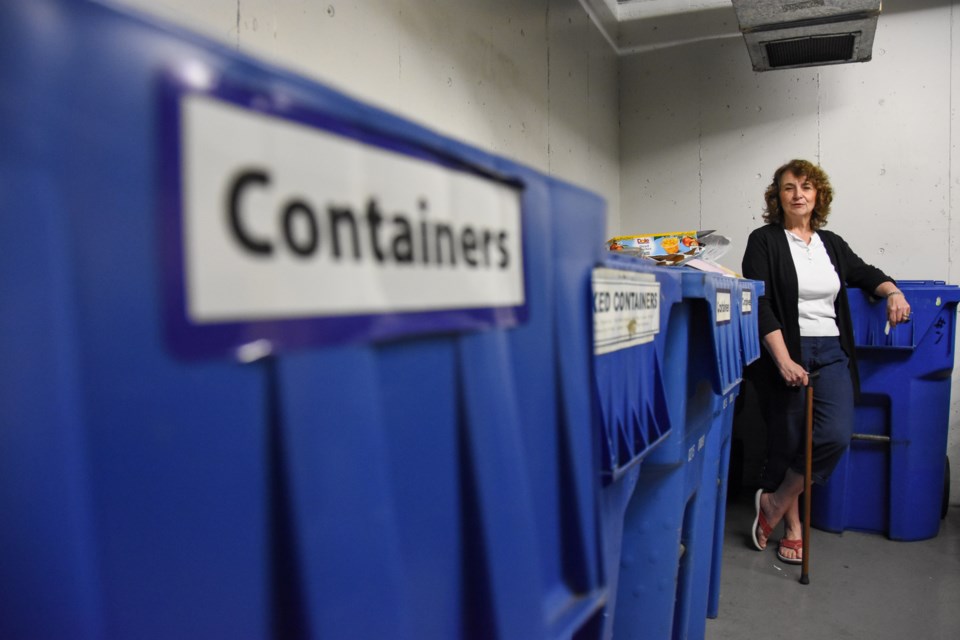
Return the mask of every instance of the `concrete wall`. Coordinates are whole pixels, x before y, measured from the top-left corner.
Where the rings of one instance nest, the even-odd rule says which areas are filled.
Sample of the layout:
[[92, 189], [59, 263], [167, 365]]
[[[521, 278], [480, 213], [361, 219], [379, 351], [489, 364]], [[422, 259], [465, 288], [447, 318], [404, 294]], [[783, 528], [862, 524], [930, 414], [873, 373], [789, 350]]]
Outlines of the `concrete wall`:
[[[820, 163], [831, 176], [836, 195], [828, 228], [841, 234], [864, 259], [900, 279], [938, 279], [960, 284], [960, 168], [952, 164], [960, 139], [960, 121], [954, 110], [960, 96], [960, 53], [952, 45], [960, 34], [960, 9], [951, 0], [887, 0], [879, 20], [872, 62], [754, 73], [743, 40], [737, 34], [621, 58], [621, 234], [688, 229], [717, 229], [732, 239], [731, 251], [721, 262], [738, 271], [748, 233], [761, 224], [762, 195], [776, 167], [796, 156]], [[954, 366], [950, 453], [956, 470], [960, 466], [960, 383]], [[960, 472], [954, 470], [953, 502], [960, 502]]]
[[199, 32], [248, 54], [294, 71], [455, 138], [518, 161], [597, 192], [608, 200], [610, 230], [619, 227], [619, 149], [617, 57], [576, 0], [376, 0], [202, 0], [112, 0], [112, 4], [149, 14]]

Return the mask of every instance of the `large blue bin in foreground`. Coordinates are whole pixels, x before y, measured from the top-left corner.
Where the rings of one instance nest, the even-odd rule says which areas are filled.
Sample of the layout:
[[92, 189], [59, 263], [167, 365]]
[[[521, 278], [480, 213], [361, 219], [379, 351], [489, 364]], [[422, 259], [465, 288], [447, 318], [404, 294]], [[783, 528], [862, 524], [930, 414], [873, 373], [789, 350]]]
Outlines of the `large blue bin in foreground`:
[[[605, 599], [591, 402], [590, 272], [602, 258], [605, 207], [599, 197], [424, 129], [316, 84], [182, 32], [173, 32], [88, 1], [27, 0], [0, 2], [0, 354], [0, 549], [0, 638], [314, 638], [599, 638]], [[461, 284], [460, 276], [519, 274], [521, 298], [470, 306], [457, 297], [485, 289]], [[302, 302], [333, 281], [349, 303], [327, 314], [283, 307], [290, 291]], [[326, 181], [327, 173], [366, 166], [355, 178], [371, 190], [356, 201], [335, 190], [352, 181]], [[482, 213], [470, 224], [449, 222], [449, 209], [470, 209], [462, 193], [486, 194]], [[389, 297], [411, 272], [433, 279], [397, 300]], [[239, 254], [250, 271], [239, 282], [218, 268]], [[409, 307], [411, 297], [440, 291], [438, 308]], [[382, 277], [379, 303], [354, 295]], [[237, 160], [236, 174], [209, 174], [223, 160]], [[377, 182], [409, 171], [426, 179]], [[265, 277], [274, 260], [282, 263], [282, 278]], [[196, 270], [214, 269], [213, 288]], [[254, 292], [253, 306], [230, 307]], [[345, 153], [315, 154], [316, 144]]]
[[677, 270], [653, 266], [638, 259], [612, 255], [594, 272], [593, 305], [594, 330], [595, 422], [601, 453], [601, 509], [604, 535], [604, 562], [608, 599], [605, 609], [604, 638], [612, 637], [617, 606], [620, 567], [624, 552], [631, 556], [636, 552], [622, 547], [624, 516], [642, 470], [642, 461], [669, 436], [673, 427], [668, 397], [677, 395], [678, 391], [666, 389], [667, 367], [667, 347], [672, 309], [682, 301], [681, 277]]
[[939, 531], [945, 482], [951, 378], [954, 362], [955, 325], [960, 288], [937, 281], [898, 281], [912, 308], [911, 321], [891, 329], [887, 325], [884, 300], [876, 300], [860, 290], [851, 290], [850, 299], [861, 382], [861, 399], [855, 410], [854, 438], [827, 484], [814, 487], [811, 518], [814, 526], [828, 531], [859, 530], [885, 534], [895, 540], [919, 540], [935, 537]]
[[[732, 306], [735, 288], [730, 279], [680, 267], [683, 301], [671, 310], [666, 339], [667, 374], [664, 383], [673, 428], [667, 438], [644, 459], [635, 491], [626, 507], [614, 637], [659, 638], [699, 636], [705, 624], [715, 514], [717, 468], [704, 469], [718, 447], [722, 399], [734, 396], [742, 373], [739, 351], [739, 330], [733, 322]], [[706, 478], [710, 487], [702, 486]]]

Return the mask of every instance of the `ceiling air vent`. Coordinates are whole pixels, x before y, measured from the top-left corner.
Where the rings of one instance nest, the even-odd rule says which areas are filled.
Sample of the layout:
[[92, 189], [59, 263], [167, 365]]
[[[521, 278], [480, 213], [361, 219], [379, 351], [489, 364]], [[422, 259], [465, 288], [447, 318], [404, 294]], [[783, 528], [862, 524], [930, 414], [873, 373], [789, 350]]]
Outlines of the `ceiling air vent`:
[[794, 67], [847, 62], [852, 59], [856, 40], [856, 34], [843, 34], [839, 35], [818, 36], [768, 42], [764, 44], [770, 68]]
[[881, 5], [881, 0], [732, 0], [754, 69], [758, 71], [869, 61], [872, 56], [872, 47]]

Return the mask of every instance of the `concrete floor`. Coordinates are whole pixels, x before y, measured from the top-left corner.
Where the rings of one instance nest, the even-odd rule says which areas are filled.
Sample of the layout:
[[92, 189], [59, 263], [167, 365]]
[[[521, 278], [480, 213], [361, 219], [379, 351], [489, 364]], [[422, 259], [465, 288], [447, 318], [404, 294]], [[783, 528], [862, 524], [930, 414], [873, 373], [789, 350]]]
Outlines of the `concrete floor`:
[[[812, 530], [808, 586], [799, 584], [800, 567], [780, 563], [772, 543], [765, 552], [757, 552], [748, 543], [749, 529], [754, 517], [752, 492], [744, 491], [728, 504], [725, 536], [719, 617], [707, 623], [706, 640], [788, 640], [861, 639], [957, 640], [960, 636], [960, 504], [953, 500], [936, 539], [898, 543], [881, 535], [847, 531], [841, 534]], [[782, 524], [771, 538], [775, 541], [781, 537]]]

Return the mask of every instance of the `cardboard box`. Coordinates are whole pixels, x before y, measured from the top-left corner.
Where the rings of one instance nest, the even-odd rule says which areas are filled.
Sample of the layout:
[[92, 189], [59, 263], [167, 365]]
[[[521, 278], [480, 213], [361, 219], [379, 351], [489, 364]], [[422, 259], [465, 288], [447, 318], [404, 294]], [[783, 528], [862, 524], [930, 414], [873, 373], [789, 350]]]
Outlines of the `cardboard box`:
[[698, 239], [698, 231], [693, 230], [688, 231], [654, 234], [647, 234], [615, 237], [608, 241], [608, 250], [622, 252], [631, 255], [639, 255], [644, 257], [653, 256], [688, 255], [694, 255], [699, 252], [701, 243]]

